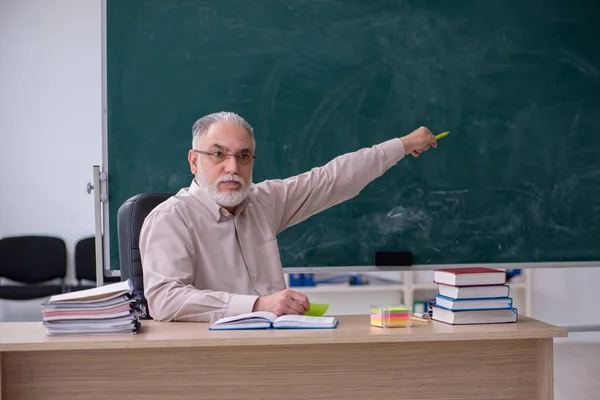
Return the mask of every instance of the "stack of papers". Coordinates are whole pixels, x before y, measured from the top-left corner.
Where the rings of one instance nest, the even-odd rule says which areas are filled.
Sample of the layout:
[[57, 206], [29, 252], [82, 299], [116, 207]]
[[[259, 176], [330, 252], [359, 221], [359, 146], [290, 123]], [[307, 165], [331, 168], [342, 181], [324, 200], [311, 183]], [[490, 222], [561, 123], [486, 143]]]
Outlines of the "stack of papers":
[[95, 288], [62, 294], [53, 296], [47, 301], [42, 304], [43, 314], [43, 321], [47, 335], [86, 334], [135, 334], [139, 332], [140, 326], [139, 318], [140, 314], [138, 303], [139, 297], [134, 293], [132, 283], [128, 280]]

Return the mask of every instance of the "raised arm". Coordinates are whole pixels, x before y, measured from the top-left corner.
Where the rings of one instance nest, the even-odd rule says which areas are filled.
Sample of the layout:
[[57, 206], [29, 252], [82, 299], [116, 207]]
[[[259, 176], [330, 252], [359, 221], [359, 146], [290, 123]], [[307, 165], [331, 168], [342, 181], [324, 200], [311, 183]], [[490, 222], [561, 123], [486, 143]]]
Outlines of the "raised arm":
[[200, 290], [193, 286], [195, 272], [194, 263], [196, 255], [193, 240], [182, 216], [175, 210], [155, 211], [149, 215], [143, 226], [140, 237], [140, 249], [144, 281], [144, 292], [148, 302], [150, 314], [157, 321], [213, 321], [220, 318], [252, 311], [253, 306], [258, 296], [233, 294], [221, 291]]
[[369, 183], [380, 176], [399, 161], [407, 154], [412, 154], [416, 157], [431, 146], [437, 147], [435, 138], [427, 128], [421, 127], [410, 134], [398, 139], [393, 139], [374, 146], [339, 156], [322, 167], [314, 168], [306, 173], [283, 180], [273, 180], [263, 182], [257, 185], [259, 201], [263, 202], [262, 206], [268, 210], [267, 215], [274, 215], [273, 226], [274, 233], [278, 233], [332, 206], [354, 197]]

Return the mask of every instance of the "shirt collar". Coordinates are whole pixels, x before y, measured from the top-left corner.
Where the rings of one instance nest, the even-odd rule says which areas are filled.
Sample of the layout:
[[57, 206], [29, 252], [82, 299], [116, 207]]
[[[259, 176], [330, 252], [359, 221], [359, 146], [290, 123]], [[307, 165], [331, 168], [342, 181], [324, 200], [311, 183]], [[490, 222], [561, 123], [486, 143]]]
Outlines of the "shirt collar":
[[[218, 223], [222, 217], [231, 217], [232, 215], [223, 207], [218, 204], [213, 200], [207, 196], [194, 179], [191, 184], [189, 190], [190, 194], [200, 202], [210, 213], [215, 219]], [[240, 215], [246, 208], [249, 201], [249, 197], [247, 197], [236, 207], [233, 215], [236, 216]]]
[[247, 197], [237, 206], [236, 207], [234, 213], [235, 216], [241, 215], [245, 210], [249, 202], [249, 196], [245, 196]]

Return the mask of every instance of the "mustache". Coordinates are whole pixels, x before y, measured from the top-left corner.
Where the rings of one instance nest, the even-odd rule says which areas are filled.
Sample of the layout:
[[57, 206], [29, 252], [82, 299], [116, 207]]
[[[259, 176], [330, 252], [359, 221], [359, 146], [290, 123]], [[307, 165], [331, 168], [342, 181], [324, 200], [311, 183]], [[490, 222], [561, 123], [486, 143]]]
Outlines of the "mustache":
[[246, 184], [245, 180], [241, 177], [236, 175], [225, 175], [220, 177], [216, 180], [215, 185], [219, 185], [219, 184], [224, 182], [231, 181], [236, 182], [241, 184], [241, 186], [245, 186]]

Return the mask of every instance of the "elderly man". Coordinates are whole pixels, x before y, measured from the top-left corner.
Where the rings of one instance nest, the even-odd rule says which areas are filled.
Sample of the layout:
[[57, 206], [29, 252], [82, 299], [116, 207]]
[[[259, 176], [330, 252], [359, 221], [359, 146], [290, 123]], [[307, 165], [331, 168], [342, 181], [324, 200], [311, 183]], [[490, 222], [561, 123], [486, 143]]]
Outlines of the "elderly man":
[[303, 314], [309, 307], [309, 300], [302, 294], [286, 288], [276, 237], [283, 230], [356, 195], [369, 183], [393, 166], [407, 154], [417, 155], [438, 144], [429, 129], [422, 127], [405, 136], [337, 157], [323, 166], [284, 180], [269, 180], [253, 185], [252, 176], [255, 148], [253, 129], [243, 118], [229, 111], [204, 116], [194, 124], [192, 146], [187, 157], [194, 177], [189, 188], [185, 188], [153, 210], [146, 219], [141, 231], [140, 244], [145, 291], [150, 313], [154, 319], [164, 321], [212, 321], [224, 317], [254, 311], [270, 311], [276, 314]]

